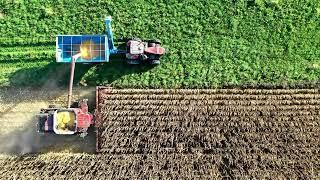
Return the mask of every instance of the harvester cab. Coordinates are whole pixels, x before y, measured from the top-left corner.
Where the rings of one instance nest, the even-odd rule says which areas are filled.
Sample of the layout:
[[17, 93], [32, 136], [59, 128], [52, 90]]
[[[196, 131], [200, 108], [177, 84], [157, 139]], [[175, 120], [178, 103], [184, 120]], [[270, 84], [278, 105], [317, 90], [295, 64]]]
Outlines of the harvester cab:
[[58, 35], [56, 38], [56, 62], [61, 63], [71, 63], [70, 79], [69, 83], [68, 100], [68, 104], [66, 108], [58, 108], [50, 107], [41, 110], [38, 116], [37, 126], [38, 132], [45, 133], [51, 133], [68, 135], [78, 133], [82, 136], [85, 136], [89, 127], [94, 124], [94, 116], [88, 112], [88, 107], [86, 99], [78, 102], [76, 106], [72, 106], [72, 95], [74, 72], [76, 63], [98, 63], [109, 62], [110, 55], [115, 54], [123, 54], [125, 61], [129, 64], [138, 64], [145, 62], [152, 64], [160, 64], [160, 57], [165, 53], [165, 49], [161, 45], [160, 41], [156, 40], [142, 40], [137, 38], [121, 40], [117, 41], [125, 44], [126, 49], [120, 49], [116, 48], [114, 43], [111, 25], [112, 18], [110, 16], [105, 19], [106, 29], [106, 35]]

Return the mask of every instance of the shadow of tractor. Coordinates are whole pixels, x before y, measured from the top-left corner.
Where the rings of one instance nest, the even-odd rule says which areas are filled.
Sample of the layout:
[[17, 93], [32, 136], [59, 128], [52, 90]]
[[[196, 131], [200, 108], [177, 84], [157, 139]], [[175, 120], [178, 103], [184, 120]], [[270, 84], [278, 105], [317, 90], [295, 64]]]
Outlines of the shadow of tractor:
[[88, 85], [92, 86], [103, 85], [112, 85], [113, 82], [119, 79], [124, 76], [132, 74], [140, 74], [148, 71], [155, 67], [149, 64], [145, 63], [144, 63], [137, 65], [131, 65], [124, 62], [119, 59], [114, 60], [114, 58], [112, 62], [101, 64], [96, 66], [95, 69], [91, 75], [86, 77], [85, 80], [86, 81]]
[[[154, 66], [144, 63], [137, 65], [130, 65], [125, 62], [123, 56], [119, 55], [114, 56], [110, 57], [111, 61], [104, 63], [91, 63], [85, 64], [81, 63], [77, 63], [75, 68], [74, 81], [74, 86], [91, 86], [110, 85], [110, 84], [123, 76], [131, 74], [137, 74], [145, 72], [153, 68]], [[57, 88], [63, 88], [69, 86], [70, 70], [70, 63], [57, 63], [52, 59], [51, 63], [43, 67], [28, 68], [19, 70], [10, 75], [9, 82], [11, 87], [30, 87], [38, 89], [44, 88], [48, 89]]]
[[[67, 86], [70, 74], [70, 68], [69, 64], [61, 64], [53, 62], [43, 67], [38, 67], [22, 69], [15, 72], [9, 77], [9, 82], [11, 87], [30, 87], [38, 89], [41, 88], [49, 88], [47, 89], [63, 87]], [[75, 70], [74, 84], [78, 84], [81, 78], [91, 67], [90, 65], [77, 64], [77, 68]]]

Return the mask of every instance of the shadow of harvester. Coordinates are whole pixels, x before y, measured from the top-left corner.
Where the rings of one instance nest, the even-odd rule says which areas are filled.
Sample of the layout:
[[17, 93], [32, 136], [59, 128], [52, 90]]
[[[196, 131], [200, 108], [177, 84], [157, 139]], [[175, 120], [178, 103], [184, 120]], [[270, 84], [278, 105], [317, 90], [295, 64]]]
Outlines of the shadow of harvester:
[[[54, 88], [63, 87], [67, 86], [70, 74], [70, 68], [69, 64], [65, 64], [57, 63], [52, 61], [52, 62], [45, 66], [21, 69], [13, 73], [9, 78], [9, 82], [11, 87], [31, 87], [36, 89], [47, 88], [49, 89]], [[77, 84], [80, 80], [83, 75], [91, 68], [91, 65], [85, 65], [81, 64], [77, 65], [77, 69], [75, 71], [74, 83]]]

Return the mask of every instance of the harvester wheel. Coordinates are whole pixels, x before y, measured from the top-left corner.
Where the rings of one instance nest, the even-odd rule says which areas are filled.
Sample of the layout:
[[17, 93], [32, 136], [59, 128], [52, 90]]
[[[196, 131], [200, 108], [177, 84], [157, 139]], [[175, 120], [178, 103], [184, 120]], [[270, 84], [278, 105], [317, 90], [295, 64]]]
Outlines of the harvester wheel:
[[71, 108], [78, 108], [79, 106], [79, 102], [73, 102], [70, 107]]
[[83, 132], [78, 135], [82, 138], [84, 138], [89, 134], [87, 132]]

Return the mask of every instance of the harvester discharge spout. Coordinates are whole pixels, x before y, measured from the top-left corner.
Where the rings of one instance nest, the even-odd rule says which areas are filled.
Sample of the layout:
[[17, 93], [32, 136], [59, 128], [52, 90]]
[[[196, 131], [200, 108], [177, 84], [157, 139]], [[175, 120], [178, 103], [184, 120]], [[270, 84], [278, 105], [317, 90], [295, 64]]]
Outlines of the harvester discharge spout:
[[117, 49], [114, 44], [112, 29], [111, 24], [112, 18], [113, 17], [109, 16], [105, 19], [106, 28], [106, 32], [108, 40], [109, 50], [110, 50], [110, 54], [115, 54], [117, 53]]
[[68, 97], [68, 104], [67, 108], [70, 108], [71, 107], [72, 97], [73, 82], [74, 80], [74, 72], [75, 68], [76, 60], [81, 57], [81, 52], [73, 56], [72, 57], [71, 67], [70, 74], [69, 86]]

